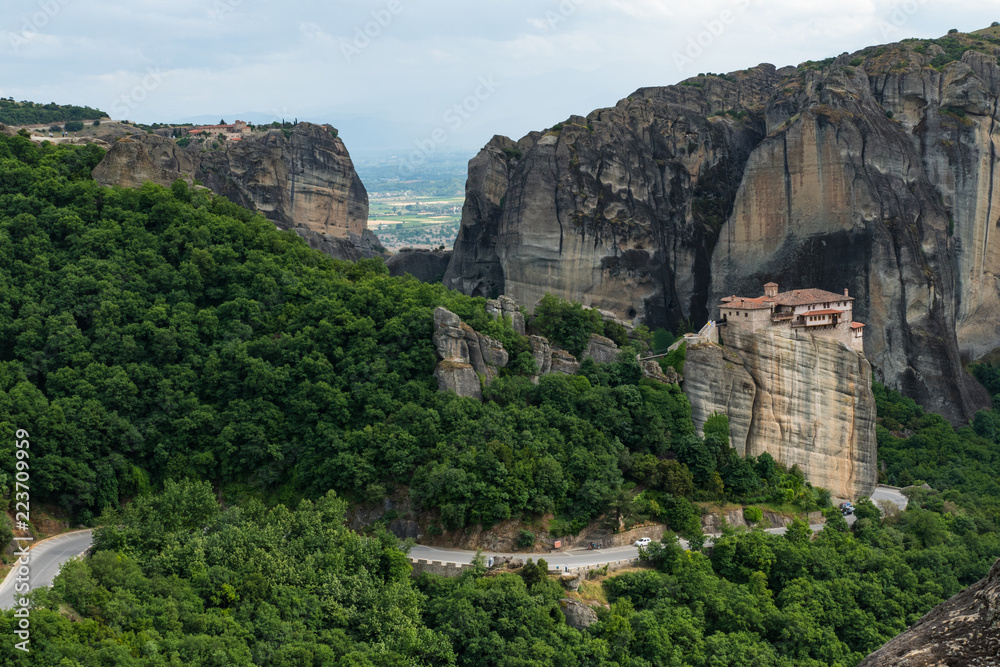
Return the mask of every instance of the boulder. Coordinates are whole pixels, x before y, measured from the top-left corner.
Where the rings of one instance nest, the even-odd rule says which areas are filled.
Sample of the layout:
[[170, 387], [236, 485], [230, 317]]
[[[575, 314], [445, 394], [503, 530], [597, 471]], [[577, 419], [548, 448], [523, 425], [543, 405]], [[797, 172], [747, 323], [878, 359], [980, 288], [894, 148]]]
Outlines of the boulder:
[[551, 362], [550, 373], [561, 373], [570, 375], [574, 374], [579, 370], [580, 364], [574, 356], [567, 351], [556, 348], [551, 348]]
[[591, 334], [587, 347], [584, 353], [584, 358], [590, 358], [599, 363], [615, 363], [619, 350], [618, 346], [610, 339], [596, 334]]
[[576, 600], [564, 598], [560, 600], [560, 606], [566, 619], [567, 625], [578, 630], [584, 630], [597, 622], [598, 618], [596, 612], [591, 608]]
[[460, 396], [482, 400], [482, 388], [478, 374], [470, 364], [450, 361], [441, 361], [436, 368], [434, 374], [438, 381], [439, 391], [451, 391]]

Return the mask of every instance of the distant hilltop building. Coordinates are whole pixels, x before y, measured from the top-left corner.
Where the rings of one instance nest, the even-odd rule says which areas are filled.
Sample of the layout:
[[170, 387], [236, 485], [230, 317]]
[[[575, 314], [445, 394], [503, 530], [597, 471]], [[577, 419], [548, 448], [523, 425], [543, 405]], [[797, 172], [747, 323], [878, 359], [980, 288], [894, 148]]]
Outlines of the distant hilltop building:
[[853, 320], [853, 299], [845, 288], [843, 295], [819, 289], [802, 289], [778, 293], [779, 285], [772, 282], [764, 285], [764, 295], [754, 298], [734, 296], [724, 297], [720, 304], [720, 325], [735, 327], [751, 332], [777, 327], [808, 332], [812, 334], [836, 339], [858, 352], [863, 351], [863, 338], [864, 324]]
[[203, 134], [208, 135], [225, 134], [228, 140], [240, 140], [246, 135], [251, 134], [251, 129], [247, 123], [243, 121], [238, 120], [231, 124], [193, 126], [188, 132], [189, 135], [198, 135]]

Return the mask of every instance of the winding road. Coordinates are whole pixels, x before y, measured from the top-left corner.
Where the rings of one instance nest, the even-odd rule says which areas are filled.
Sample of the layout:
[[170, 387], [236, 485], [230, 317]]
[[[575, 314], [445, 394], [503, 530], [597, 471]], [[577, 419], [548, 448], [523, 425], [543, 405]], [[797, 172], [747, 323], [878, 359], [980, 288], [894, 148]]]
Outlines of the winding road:
[[[51, 585], [62, 564], [85, 553], [92, 545], [92, 530], [84, 530], [57, 536], [37, 543], [30, 551], [30, 584], [32, 589]], [[537, 553], [512, 553], [484, 552], [484, 556], [508, 556], [526, 560], [544, 558], [551, 569], [565, 570], [601, 566], [619, 561], [627, 561], [638, 557], [638, 548], [633, 545], [591, 550], [582, 549]], [[410, 551], [410, 558], [459, 564], [471, 564], [476, 552], [463, 550], [414, 545]], [[889, 500], [902, 509], [907, 506], [907, 499], [896, 487], [878, 486], [871, 496], [872, 501]], [[13, 569], [0, 586], [0, 609], [12, 609], [14, 600], [15, 573]], [[774, 534], [783, 534], [786, 528], [772, 528], [765, 531]], [[813, 531], [822, 530], [824, 524], [814, 524], [810, 526]], [[688, 541], [681, 539], [680, 544], [688, 549]], [[853, 523], [854, 516], [848, 516], [848, 522]]]
[[[28, 566], [30, 570], [28, 583], [32, 589], [51, 585], [62, 564], [86, 552], [92, 544], [92, 530], [85, 530], [64, 534], [39, 542], [30, 549]], [[12, 609], [14, 606], [17, 564], [0, 586], [0, 609]]]

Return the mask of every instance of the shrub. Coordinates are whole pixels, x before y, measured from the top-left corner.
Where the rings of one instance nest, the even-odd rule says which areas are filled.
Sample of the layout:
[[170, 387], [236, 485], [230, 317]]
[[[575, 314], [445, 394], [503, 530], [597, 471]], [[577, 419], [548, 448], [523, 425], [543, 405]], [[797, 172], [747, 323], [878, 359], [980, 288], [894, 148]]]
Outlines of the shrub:
[[85, 128], [83, 122], [79, 121], [70, 121], [64, 124], [65, 130], [68, 132], [76, 132], [81, 131]]
[[686, 342], [676, 349], [658, 360], [662, 369], [666, 372], [669, 367], [673, 367], [676, 372], [683, 375], [684, 368], [684, 364], [686, 357]]
[[532, 323], [535, 329], [545, 336], [554, 344], [565, 349], [578, 358], [586, 347], [592, 333], [604, 332], [604, 324], [600, 314], [595, 310], [585, 310], [580, 303], [567, 301], [555, 295], [547, 293], [542, 298], [535, 310], [535, 315]]
[[957, 28], [953, 28], [948, 30], [948, 34], [955, 34], [959, 32]]
[[51, 126], [50, 125], [49, 130], [51, 132], [61, 132], [63, 128], [59, 125], [55, 124]]
[[855, 67], [860, 66], [863, 62], [864, 59], [861, 57], [856, 57], [849, 62], [850, 67]]
[[516, 543], [517, 549], [529, 549], [534, 546], [536, 537], [534, 533], [528, 530], [522, 529], [519, 533]]
[[752, 507], [744, 507], [743, 514], [745, 521], [749, 524], [757, 524], [763, 520], [763, 512], [760, 508], [751, 506]]

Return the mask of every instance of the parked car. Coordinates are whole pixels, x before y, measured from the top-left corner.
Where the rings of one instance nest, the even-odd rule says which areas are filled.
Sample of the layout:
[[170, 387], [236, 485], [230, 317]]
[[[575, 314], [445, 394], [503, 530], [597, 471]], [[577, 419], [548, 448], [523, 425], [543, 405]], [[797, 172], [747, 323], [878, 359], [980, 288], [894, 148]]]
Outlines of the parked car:
[[853, 514], [853, 504], [849, 502], [845, 502], [840, 504], [839, 508], [844, 516], [851, 515]]
[[652, 539], [648, 537], [644, 537], [635, 541], [634, 546], [638, 547], [642, 547], [647, 546], [651, 543]]

